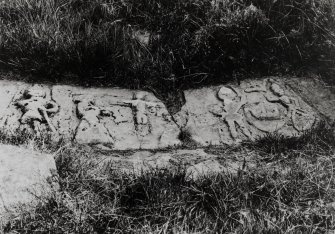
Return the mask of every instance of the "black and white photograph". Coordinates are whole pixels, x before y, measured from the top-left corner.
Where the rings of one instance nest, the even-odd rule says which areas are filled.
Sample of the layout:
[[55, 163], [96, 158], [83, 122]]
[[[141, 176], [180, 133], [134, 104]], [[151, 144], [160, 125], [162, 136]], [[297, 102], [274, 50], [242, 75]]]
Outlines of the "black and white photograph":
[[335, 234], [335, 0], [0, 0], [0, 234], [204, 234]]

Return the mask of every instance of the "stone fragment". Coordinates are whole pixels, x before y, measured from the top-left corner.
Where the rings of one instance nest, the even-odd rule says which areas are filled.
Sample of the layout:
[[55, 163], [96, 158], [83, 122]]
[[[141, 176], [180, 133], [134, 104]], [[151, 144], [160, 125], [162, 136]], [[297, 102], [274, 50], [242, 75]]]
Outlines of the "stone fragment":
[[38, 153], [28, 149], [20, 147], [7, 145], [0, 145], [0, 227], [1, 227], [12, 218], [24, 211], [34, 209], [38, 203], [42, 202], [58, 190], [58, 180], [55, 162], [51, 155]]
[[210, 159], [212, 160], [208, 160], [201, 162], [189, 167], [186, 172], [189, 177], [193, 179], [199, 179], [199, 178], [213, 175], [226, 172], [227, 169], [223, 166], [216, 160], [214, 159]]
[[[170, 170], [174, 171], [178, 170], [182, 170], [191, 171], [186, 168], [192, 167], [197, 164], [206, 161], [216, 160], [217, 156], [210, 154], [206, 153], [203, 149], [198, 149], [196, 150], [174, 150], [167, 152], [158, 152], [154, 153], [149, 151], [139, 151], [134, 153], [130, 153], [123, 155], [101, 155], [96, 157], [96, 159], [100, 165], [98, 165], [99, 171], [103, 171], [112, 169], [114, 171], [120, 171], [124, 173], [130, 174], [134, 174], [139, 175], [146, 172], [151, 172], [155, 170]], [[204, 171], [205, 173], [208, 171]]]
[[300, 78], [289, 78], [285, 79], [285, 82], [290, 85], [291, 88], [311, 106], [313, 107], [323, 116], [330, 122], [335, 122], [335, 85], [325, 84], [321, 79], [316, 77], [314, 78], [304, 78], [298, 77]]
[[185, 91], [185, 96], [186, 102], [179, 113], [177, 113], [174, 117], [181, 129], [189, 134], [193, 140], [201, 146], [229, 144], [235, 144], [245, 140], [253, 140], [266, 134], [276, 132], [288, 136], [299, 135], [304, 131], [312, 128], [318, 120], [319, 117], [312, 107], [308, 105], [288, 87], [282, 80], [271, 78], [245, 81], [239, 86], [234, 85], [216, 86], [193, 90], [189, 90]]
[[10, 132], [15, 132], [20, 126], [19, 120], [22, 113], [15, 105], [15, 100], [19, 99], [22, 95], [24, 91], [29, 85], [22, 82], [15, 82], [3, 80], [2, 79], [0, 87], [0, 129]]

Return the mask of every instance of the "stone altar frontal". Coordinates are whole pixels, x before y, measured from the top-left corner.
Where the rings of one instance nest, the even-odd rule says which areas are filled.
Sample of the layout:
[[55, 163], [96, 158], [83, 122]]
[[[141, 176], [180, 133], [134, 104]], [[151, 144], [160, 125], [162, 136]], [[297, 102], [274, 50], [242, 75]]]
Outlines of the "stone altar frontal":
[[300, 135], [304, 130], [311, 129], [320, 119], [319, 115], [295, 93], [288, 86], [283, 79], [266, 78], [258, 80], [245, 81], [240, 85], [222, 85], [184, 91], [186, 102], [177, 114], [171, 116], [164, 104], [151, 93], [143, 91], [113, 88], [86, 88], [63, 85], [52, 85], [32, 84], [2, 80], [0, 82], [0, 127], [4, 130], [13, 134], [24, 131], [41, 136], [46, 133], [51, 135], [54, 140], [63, 139], [81, 144], [96, 144], [114, 150], [143, 149], [154, 149], [180, 145], [179, 135], [182, 130], [200, 146], [234, 144], [238, 143], [244, 140], [253, 140], [268, 133], [277, 132], [286, 136]]
[[71, 86], [59, 85], [54, 86], [23, 84], [25, 83], [1, 81], [0, 89], [1, 95], [0, 107], [1, 113], [0, 117], [1, 125], [5, 130], [13, 133], [18, 130], [25, 131], [38, 135], [49, 133], [57, 140], [61, 137], [80, 144], [102, 144], [115, 150], [138, 149], [154, 149], [178, 145], [182, 142], [178, 139], [180, 131], [162, 102], [157, 99], [153, 94], [147, 92], [113, 88], [109, 89], [97, 88], [83, 88]]
[[277, 132], [285, 136], [292, 136], [301, 134], [305, 130], [311, 129], [316, 124], [319, 119], [317, 113], [290, 89], [284, 82], [278, 79], [267, 78], [267, 79], [247, 81], [242, 82], [240, 86], [232, 85], [224, 85], [184, 91], [186, 102], [181, 111], [175, 114], [174, 118], [181, 129], [189, 134], [191, 139], [202, 146], [214, 145], [231, 144], [239, 143], [244, 140], [253, 140], [266, 134]]

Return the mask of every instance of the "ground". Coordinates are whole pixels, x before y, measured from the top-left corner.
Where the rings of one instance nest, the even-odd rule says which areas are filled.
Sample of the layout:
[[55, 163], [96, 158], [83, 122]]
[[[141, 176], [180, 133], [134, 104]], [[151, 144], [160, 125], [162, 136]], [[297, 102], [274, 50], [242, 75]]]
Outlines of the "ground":
[[[25, 213], [7, 225], [6, 230], [28, 233], [35, 231], [59, 233], [69, 232], [84, 233], [157, 233], [165, 232], [180, 233], [222, 233], [226, 232], [247, 233], [280, 233], [284, 232], [295, 233], [324, 233], [334, 229], [333, 217], [334, 187], [333, 169], [334, 155], [334, 135], [332, 130], [323, 125], [298, 138], [285, 138], [278, 135], [269, 136], [254, 143], [246, 143], [240, 146], [230, 147], [208, 147], [200, 154], [216, 155], [222, 165], [234, 165], [233, 170], [191, 178], [183, 165], [172, 168], [152, 168], [135, 174], [119, 171], [110, 165], [104, 168], [101, 167], [101, 157], [113, 154], [126, 157], [132, 152], [109, 152], [78, 146], [67, 146], [58, 148], [56, 158], [60, 179], [61, 189], [58, 194], [33, 212]], [[46, 145], [36, 142], [37, 147], [46, 149]], [[170, 149], [161, 153], [176, 152]]]

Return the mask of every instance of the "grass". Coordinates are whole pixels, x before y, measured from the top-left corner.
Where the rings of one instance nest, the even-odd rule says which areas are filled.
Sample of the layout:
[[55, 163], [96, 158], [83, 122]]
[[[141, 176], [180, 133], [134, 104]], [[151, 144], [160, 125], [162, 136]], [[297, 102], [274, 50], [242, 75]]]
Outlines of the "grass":
[[[223, 173], [192, 180], [187, 176], [184, 168], [169, 170], [154, 170], [138, 175], [125, 174], [111, 170], [102, 170], [93, 160], [95, 155], [84, 149], [76, 147], [58, 147], [56, 158], [60, 179], [61, 191], [46, 204], [41, 205], [33, 213], [25, 213], [7, 225], [6, 230], [21, 233], [37, 232], [42, 233], [323, 233], [335, 229], [333, 204], [335, 188], [334, 173], [335, 152], [334, 129], [321, 126], [300, 137], [287, 139], [277, 135], [271, 135], [254, 143], [250, 143], [234, 149], [242, 152], [246, 149], [251, 150], [256, 154], [259, 165], [257, 169], [241, 170], [235, 175]], [[274, 170], [260, 165], [275, 165]], [[222, 161], [228, 155], [221, 155]]]
[[[180, 0], [175, 1], [159, 0], [37, 0], [30, 1], [19, 0], [2, 0], [0, 4], [0, 62], [2, 69], [37, 75], [49, 81], [57, 82], [70, 80], [77, 84], [112, 85], [135, 88], [148, 88], [161, 90], [183, 88], [206, 83], [223, 82], [257, 74], [271, 75], [282, 74], [304, 74], [311, 72], [330, 77], [334, 73], [335, 23], [334, 4], [332, 0], [285, 0], [281, 1], [265, 0], [220, 0], [216, 1]], [[145, 42], [143, 35], [150, 35]]]

